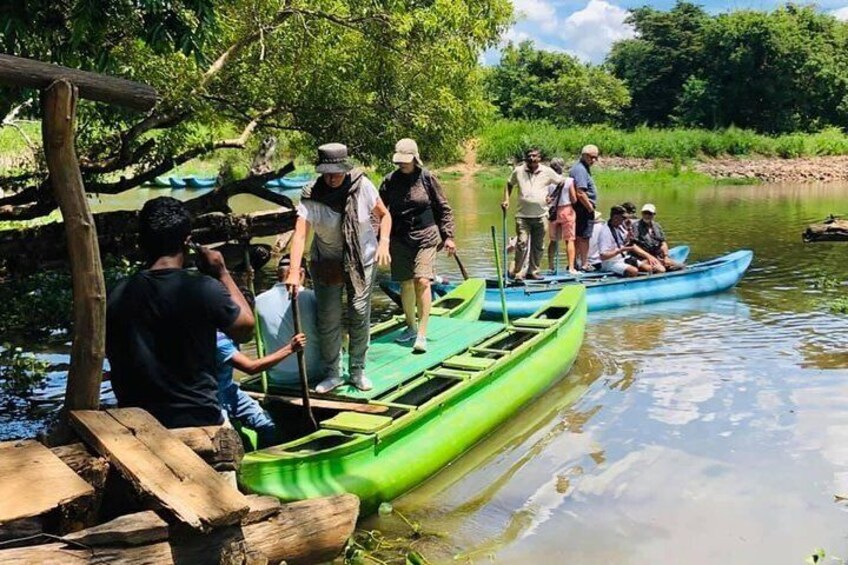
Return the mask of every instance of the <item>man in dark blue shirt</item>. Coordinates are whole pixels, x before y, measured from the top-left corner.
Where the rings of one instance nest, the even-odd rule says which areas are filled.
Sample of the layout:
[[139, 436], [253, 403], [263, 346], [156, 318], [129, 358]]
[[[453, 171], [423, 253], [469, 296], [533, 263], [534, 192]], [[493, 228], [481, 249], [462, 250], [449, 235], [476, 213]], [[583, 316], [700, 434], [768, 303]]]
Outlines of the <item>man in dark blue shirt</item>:
[[250, 308], [228, 272], [220, 252], [197, 246], [199, 274], [184, 270], [191, 231], [191, 218], [183, 203], [169, 197], [160, 197], [147, 202], [139, 213], [139, 244], [148, 261], [148, 268], [129, 277], [117, 285], [109, 295], [107, 305], [106, 352], [111, 368], [111, 382], [120, 407], [132, 406], [146, 409], [168, 428], [222, 424], [223, 420], [217, 394], [216, 365], [216, 331], [221, 330], [238, 342], [250, 340], [255, 319]]
[[577, 201], [573, 204], [576, 216], [576, 239], [575, 244], [577, 260], [584, 271], [594, 270], [588, 261], [589, 243], [593, 233], [595, 207], [597, 200], [597, 190], [591, 174], [591, 167], [598, 159], [599, 151], [596, 145], [585, 145], [582, 150], [580, 159], [572, 167], [569, 172], [569, 176], [574, 179]]

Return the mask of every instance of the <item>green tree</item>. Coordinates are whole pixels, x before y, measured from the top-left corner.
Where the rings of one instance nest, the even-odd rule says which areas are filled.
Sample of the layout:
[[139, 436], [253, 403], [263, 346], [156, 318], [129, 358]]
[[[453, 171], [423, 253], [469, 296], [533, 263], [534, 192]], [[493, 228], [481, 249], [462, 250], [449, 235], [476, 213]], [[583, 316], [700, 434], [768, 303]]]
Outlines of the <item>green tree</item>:
[[[358, 0], [209, 0], [215, 33], [199, 35], [201, 24], [191, 28], [193, 41], [187, 53], [177, 35], [159, 42], [159, 35], [129, 27], [131, 33], [112, 36], [107, 28], [89, 31], [110, 37], [108, 68], [116, 74], [156, 86], [163, 98], [154, 110], [143, 118], [100, 104], [81, 104], [78, 142], [81, 166], [89, 191], [118, 192], [138, 185], [186, 161], [219, 149], [245, 149], [258, 134], [284, 133], [295, 148], [333, 140], [349, 143], [357, 157], [366, 162], [387, 158], [397, 137], [417, 137], [427, 158], [445, 158], [457, 151], [458, 143], [488, 116], [489, 106], [484, 96], [478, 58], [483, 49], [493, 46], [510, 21], [512, 9], [508, 0], [486, 0], [362, 2]], [[43, 187], [44, 171], [32, 170], [1, 183], [26, 182], [24, 194], [0, 200], [0, 218], [38, 216], [56, 207]], [[136, 20], [145, 21], [144, 8], [167, 6], [185, 16], [185, 7], [173, 2], [125, 0]], [[77, 11], [62, 11], [60, 28], [75, 29]], [[91, 18], [88, 26], [121, 27], [105, 18]], [[53, 61], [74, 66], [78, 59], [71, 54]], [[25, 30], [38, 37], [43, 30], [34, 24]], [[71, 4], [91, 4], [82, 0], [65, 0]], [[0, 13], [0, 30], [6, 24]]]
[[706, 56], [700, 69], [695, 72], [679, 100], [677, 112], [685, 123], [715, 127], [737, 126], [771, 133], [818, 130], [829, 125], [848, 126], [848, 26], [829, 15], [819, 13], [813, 8], [788, 5], [772, 12], [740, 11], [719, 15], [706, 27], [703, 39]]
[[605, 69], [584, 64], [568, 54], [538, 50], [533, 47], [531, 42], [523, 42], [516, 46], [510, 43], [502, 52], [500, 63], [489, 71], [486, 77], [487, 92], [503, 117], [532, 120], [546, 120], [562, 125], [589, 124], [616, 120], [629, 102], [629, 95], [623, 83], [608, 73]]
[[704, 58], [703, 34], [710, 17], [698, 6], [688, 2], [679, 2], [669, 11], [662, 11], [646, 6], [632, 10], [626, 21], [635, 27], [636, 38], [616, 42], [613, 46], [607, 61], [614, 75], [625, 82], [632, 98], [631, 106], [627, 114], [628, 124], [669, 125], [684, 85], [690, 76], [697, 72]]

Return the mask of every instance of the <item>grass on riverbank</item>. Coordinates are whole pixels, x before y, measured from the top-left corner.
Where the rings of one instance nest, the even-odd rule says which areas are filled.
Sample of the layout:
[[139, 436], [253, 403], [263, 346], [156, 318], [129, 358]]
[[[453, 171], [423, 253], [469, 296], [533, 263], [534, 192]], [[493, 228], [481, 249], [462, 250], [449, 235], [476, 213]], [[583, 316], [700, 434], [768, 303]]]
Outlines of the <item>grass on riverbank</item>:
[[502, 120], [491, 124], [480, 133], [477, 157], [482, 162], [497, 164], [509, 162], [530, 146], [539, 147], [547, 157], [562, 156], [568, 158], [576, 156], [584, 145], [591, 143], [599, 146], [602, 156], [614, 156], [678, 161], [696, 158], [728, 156], [760, 156], [785, 158], [824, 155], [848, 155], [848, 135], [837, 128], [831, 128], [818, 133], [808, 134], [796, 133], [774, 137], [758, 134], [752, 131], [733, 128], [717, 131], [679, 128], [673, 129], [657, 129], [641, 127], [631, 131], [620, 130], [604, 125], [586, 127], [560, 128], [546, 122]]
[[[715, 179], [705, 174], [699, 172], [667, 166], [658, 165], [655, 169], [646, 171], [593, 169], [593, 175], [598, 185], [609, 190], [625, 189], [640, 190], [650, 188], [657, 188], [662, 189], [671, 188], [692, 189], [709, 186], [747, 184], [757, 184], [756, 179]], [[477, 184], [485, 190], [503, 190], [511, 170], [508, 166], [491, 166], [482, 168], [475, 173], [474, 177]]]

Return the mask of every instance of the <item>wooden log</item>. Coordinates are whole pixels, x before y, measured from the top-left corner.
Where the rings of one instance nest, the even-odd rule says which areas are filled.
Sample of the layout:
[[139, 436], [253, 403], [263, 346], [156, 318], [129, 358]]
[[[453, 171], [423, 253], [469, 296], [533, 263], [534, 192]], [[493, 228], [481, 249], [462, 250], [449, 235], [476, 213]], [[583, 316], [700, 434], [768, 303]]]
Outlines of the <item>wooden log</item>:
[[[68, 262], [65, 226], [59, 222], [25, 229], [0, 231], [0, 257], [12, 272], [26, 273], [52, 265], [60, 266]], [[290, 231], [294, 225], [296, 214], [291, 208], [231, 216], [219, 214], [212, 218], [198, 217], [191, 239], [203, 244], [234, 240], [243, 240], [244, 236], [253, 237], [271, 236]], [[137, 242], [137, 211], [117, 211], [94, 215], [94, 219], [100, 251], [104, 255], [115, 255], [140, 258]]]
[[144, 511], [121, 516], [108, 522], [66, 535], [62, 539], [67, 542], [73, 542], [91, 546], [136, 546], [166, 540], [169, 536], [169, 525], [153, 511]]
[[45, 89], [56, 81], [65, 80], [74, 84], [78, 87], [82, 98], [118, 105], [141, 111], [147, 111], [157, 103], [157, 91], [152, 87], [141, 83], [95, 73], [83, 71], [0, 53], [0, 83], [11, 86]]
[[33, 440], [0, 443], [0, 520], [0, 525], [26, 518], [41, 516], [56, 509], [73, 504], [80, 499], [87, 499], [94, 495], [94, 488], [79, 477], [55, 455], [43, 445]]
[[184, 443], [203, 459], [207, 463], [218, 471], [237, 471], [244, 456], [244, 448], [240, 436], [236, 430], [228, 426], [209, 426], [207, 427], [199, 427], [171, 429], [170, 433]]
[[54, 527], [56, 533], [62, 533], [71, 532], [94, 525], [99, 517], [110, 467], [107, 459], [91, 454], [82, 442], [68, 445], [53, 447], [49, 449], [79, 476], [94, 488], [94, 495], [77, 504], [63, 508]]
[[103, 411], [74, 411], [70, 413], [70, 420], [74, 428], [87, 443], [110, 461], [137, 490], [151, 496], [183, 522], [201, 531], [206, 531], [210, 528], [238, 523], [248, 511], [249, 505], [244, 495], [231, 487], [189, 448], [175, 437], [147, 412], [136, 407]]
[[803, 240], [806, 242], [848, 241], [848, 220], [843, 219], [833, 216], [831, 216], [823, 222], [818, 224], [812, 224], [808, 226], [803, 234]]
[[82, 549], [56, 543], [0, 551], [0, 563], [7, 565], [19, 565], [35, 563], [61, 563], [65, 565], [121, 563], [126, 565], [192, 563], [220, 563], [222, 556], [228, 554], [232, 558], [234, 548], [241, 548], [245, 556], [255, 555], [257, 551], [272, 563], [312, 563], [329, 561], [341, 552], [354, 529], [358, 515], [359, 501], [354, 495], [345, 494], [336, 496], [285, 504], [279, 513], [267, 520], [244, 526], [217, 529], [208, 534], [179, 536], [172, 529], [169, 541], [128, 548], [100, 548]]
[[247, 498], [250, 504], [250, 509], [248, 513], [242, 520], [242, 525], [246, 525], [262, 521], [276, 514], [281, 511], [282, 505], [279, 499], [272, 496], [252, 495], [248, 495]]
[[73, 291], [74, 333], [64, 406], [64, 410], [99, 408], [100, 387], [105, 347], [106, 294], [96, 230], [85, 192], [74, 147], [77, 89], [66, 80], [58, 80], [47, 87], [42, 97], [42, 135], [47, 164], [55, 196], [62, 213], [70, 257]]
[[[380, 414], [388, 411], [389, 407], [380, 405], [376, 405], [360, 402], [350, 402], [312, 398], [310, 401], [311, 407], [335, 410], [340, 410], [373, 414]], [[294, 406], [303, 407], [303, 402], [302, 398], [284, 395], [266, 394], [249, 391], [244, 391], [251, 397], [260, 401], [271, 401]]]

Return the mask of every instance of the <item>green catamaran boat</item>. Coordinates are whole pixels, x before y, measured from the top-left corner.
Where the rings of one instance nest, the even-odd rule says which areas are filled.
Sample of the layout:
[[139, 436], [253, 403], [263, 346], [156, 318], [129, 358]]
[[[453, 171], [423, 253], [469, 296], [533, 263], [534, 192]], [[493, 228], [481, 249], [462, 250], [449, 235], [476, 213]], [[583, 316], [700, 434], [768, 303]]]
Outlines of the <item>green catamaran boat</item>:
[[564, 376], [572, 365], [582, 344], [586, 319], [585, 291], [582, 286], [566, 287], [530, 317], [513, 320], [508, 326], [497, 322], [478, 321], [485, 285], [482, 280], [470, 280], [435, 303], [428, 330], [428, 352], [413, 356], [409, 346], [393, 342], [404, 328], [402, 316], [374, 326], [368, 357], [368, 374], [375, 387], [365, 392], [344, 386], [320, 398], [341, 401], [356, 409], [315, 409], [320, 429], [278, 446], [248, 453], [241, 464], [240, 482], [250, 490], [292, 501], [346, 492], [360, 496], [363, 514], [373, 512], [381, 502], [395, 499], [446, 466]]

